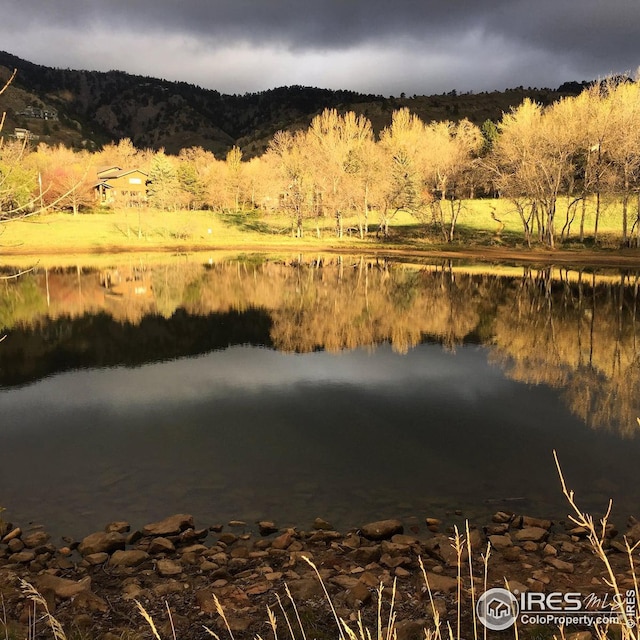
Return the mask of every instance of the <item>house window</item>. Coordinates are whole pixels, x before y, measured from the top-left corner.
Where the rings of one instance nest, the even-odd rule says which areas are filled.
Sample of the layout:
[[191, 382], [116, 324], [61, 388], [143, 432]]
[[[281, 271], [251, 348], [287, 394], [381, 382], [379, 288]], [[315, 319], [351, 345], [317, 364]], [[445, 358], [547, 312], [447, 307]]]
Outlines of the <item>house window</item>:
[[139, 185], [143, 183], [142, 182], [141, 178], [129, 178], [129, 184], [135, 184]]

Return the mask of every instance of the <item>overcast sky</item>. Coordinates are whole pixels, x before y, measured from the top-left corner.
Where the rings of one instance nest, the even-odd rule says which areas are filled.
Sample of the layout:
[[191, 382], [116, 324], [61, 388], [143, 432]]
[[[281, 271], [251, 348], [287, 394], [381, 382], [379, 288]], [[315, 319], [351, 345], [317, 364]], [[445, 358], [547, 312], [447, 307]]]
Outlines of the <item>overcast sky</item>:
[[3, 0], [0, 9], [0, 48], [38, 64], [78, 69], [117, 70], [174, 80], [182, 80], [229, 93], [251, 92], [291, 84], [348, 89], [385, 95], [442, 93], [454, 89], [459, 91], [503, 89], [520, 85], [555, 87], [567, 80], [582, 80], [636, 69], [640, 63], [640, 0]]

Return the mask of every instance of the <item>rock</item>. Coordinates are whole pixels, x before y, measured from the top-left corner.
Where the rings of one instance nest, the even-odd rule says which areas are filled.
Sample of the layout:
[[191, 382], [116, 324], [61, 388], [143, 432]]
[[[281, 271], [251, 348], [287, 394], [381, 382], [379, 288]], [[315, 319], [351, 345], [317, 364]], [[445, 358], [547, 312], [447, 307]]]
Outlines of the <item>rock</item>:
[[22, 537], [22, 541], [26, 547], [33, 549], [45, 545], [49, 541], [50, 537], [46, 532], [42, 531], [37, 531]]
[[73, 607], [76, 609], [103, 612], [101, 613], [106, 613], [109, 609], [107, 602], [96, 594], [88, 590], [81, 592], [73, 598]]
[[558, 552], [556, 548], [550, 544], [546, 544], [543, 548], [542, 553], [543, 551], [543, 555], [548, 556], [557, 556]]
[[362, 605], [366, 605], [371, 600], [372, 596], [370, 588], [359, 580], [354, 586], [348, 589], [345, 598], [346, 603], [352, 608], [358, 608]]
[[35, 551], [25, 549], [9, 556], [9, 563], [19, 563], [24, 564], [32, 562], [36, 557]]
[[162, 559], [157, 562], [157, 571], [160, 576], [164, 577], [168, 577], [178, 575], [182, 573], [183, 569], [181, 564], [167, 559]]
[[94, 566], [105, 563], [109, 560], [109, 554], [105, 552], [98, 552], [100, 553], [89, 554], [83, 557], [84, 559], [89, 565]]
[[545, 539], [548, 534], [547, 530], [540, 527], [528, 527], [515, 532], [515, 539], [521, 542], [528, 541], [539, 542]]
[[78, 582], [45, 573], [37, 577], [36, 582], [36, 586], [40, 591], [44, 591], [48, 590], [53, 592], [56, 596], [62, 599], [70, 599], [76, 597], [79, 593], [90, 591], [91, 585], [91, 578], [87, 576]]
[[640, 541], [640, 524], [637, 523], [632, 526], [626, 531], [625, 535], [631, 544], [632, 545], [639, 541]]
[[333, 530], [332, 525], [327, 521], [319, 517], [316, 517], [312, 524], [312, 528], [315, 530]]
[[105, 532], [108, 533], [114, 532], [123, 534], [130, 532], [130, 524], [125, 521], [116, 521], [110, 523], [105, 526]]
[[238, 540], [237, 536], [231, 533], [223, 533], [223, 534], [219, 536], [218, 540], [224, 544], [228, 546], [232, 544]]
[[574, 565], [568, 562], [566, 562], [554, 557], [546, 557], [544, 562], [552, 566], [558, 570], [565, 573], [574, 573]]
[[415, 536], [411, 536], [402, 534], [397, 534], [391, 537], [391, 542], [395, 544], [412, 546], [413, 545], [419, 544], [419, 540]]
[[317, 530], [308, 538], [308, 542], [313, 543], [324, 543], [340, 539], [341, 539], [343, 535], [338, 532], [330, 530]]
[[425, 626], [425, 620], [401, 620], [395, 624], [394, 631], [395, 631], [394, 636], [399, 640], [422, 640], [425, 636], [424, 630]]
[[499, 511], [492, 516], [492, 521], [495, 523], [510, 523], [513, 518], [513, 514], [507, 513], [509, 512]]
[[78, 549], [81, 555], [85, 556], [91, 554], [103, 552], [110, 553], [116, 550], [125, 549], [125, 539], [122, 534], [115, 532], [108, 533], [104, 532], [96, 532], [84, 538], [79, 545]]
[[8, 548], [11, 553], [16, 553], [23, 550], [25, 546], [23, 542], [20, 538], [13, 538], [7, 543]]
[[248, 595], [260, 595], [268, 592], [273, 586], [268, 582], [264, 582], [262, 583], [258, 583], [253, 585], [244, 591]]
[[18, 538], [22, 535], [22, 531], [20, 527], [16, 527], [4, 536], [0, 542], [7, 544], [10, 540], [17, 538]]
[[435, 592], [449, 593], [455, 591], [457, 588], [457, 579], [441, 575], [431, 572], [426, 572], [429, 587], [432, 593]]
[[261, 536], [267, 536], [277, 532], [278, 530], [274, 522], [270, 521], [259, 521], [258, 526], [259, 532]]
[[552, 523], [550, 520], [526, 516], [522, 516], [520, 525], [519, 526], [523, 528], [535, 527], [540, 528], [547, 530], [551, 529]]
[[361, 546], [349, 553], [349, 557], [353, 559], [356, 562], [366, 565], [379, 560], [382, 554], [380, 545], [375, 545], [371, 546]]
[[405, 578], [410, 576], [411, 572], [404, 568], [400, 566], [399, 566], [395, 568], [394, 573], [395, 576], [401, 578]]
[[360, 579], [347, 575], [338, 575], [329, 579], [330, 582], [339, 586], [344, 589], [351, 589], [357, 585]]
[[163, 537], [158, 537], [153, 539], [149, 545], [148, 552], [152, 555], [160, 553], [171, 553], [175, 551], [175, 546], [172, 541], [167, 538]]
[[286, 532], [272, 540], [271, 545], [272, 548], [282, 550], [287, 549], [291, 544], [293, 540], [293, 536], [290, 532]]
[[246, 527], [247, 523], [245, 521], [237, 520], [232, 520], [228, 522], [228, 526], [233, 527]]
[[527, 552], [532, 553], [538, 551], [538, 544], [534, 542], [530, 541], [525, 541], [522, 545], [522, 549]]
[[307, 601], [315, 597], [322, 597], [324, 596], [322, 588], [317, 579], [309, 577], [296, 580], [288, 584], [291, 594], [296, 602], [300, 602]]
[[521, 548], [513, 546], [514, 547], [509, 547], [502, 550], [502, 555], [503, 559], [509, 562], [516, 562], [520, 560], [522, 555]]
[[143, 527], [143, 534], [149, 536], [156, 536], [177, 535], [186, 529], [194, 527], [194, 523], [193, 516], [186, 514], [176, 514], [154, 523], [148, 524]]
[[488, 539], [492, 547], [498, 550], [501, 550], [514, 545], [509, 535], [490, 535]]
[[380, 564], [385, 566], [389, 568], [395, 568], [401, 566], [410, 566], [412, 561], [410, 557], [404, 556], [397, 556], [393, 557], [388, 554], [383, 554], [380, 559]]
[[391, 519], [378, 521], [364, 525], [361, 529], [361, 535], [367, 539], [376, 541], [379, 540], [391, 539], [396, 534], [404, 534], [404, 528], [402, 524], [399, 520]]
[[109, 565], [116, 567], [135, 567], [150, 559], [149, 554], [141, 550], [118, 550], [114, 552], [109, 561]]
[[485, 526], [485, 532], [487, 536], [496, 535], [504, 535], [508, 532], [509, 528], [509, 524], [496, 524], [492, 525]]

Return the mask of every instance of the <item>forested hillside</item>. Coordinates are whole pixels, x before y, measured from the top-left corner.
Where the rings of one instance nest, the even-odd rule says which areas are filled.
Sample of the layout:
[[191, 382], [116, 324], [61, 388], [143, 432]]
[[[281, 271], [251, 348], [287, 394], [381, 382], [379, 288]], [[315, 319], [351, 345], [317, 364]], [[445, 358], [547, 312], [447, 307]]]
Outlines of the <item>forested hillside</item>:
[[[63, 143], [69, 146], [94, 148], [108, 142], [129, 137], [137, 148], [164, 149], [176, 155], [181, 149], [196, 146], [215, 153], [221, 159], [233, 145], [242, 147], [245, 159], [264, 153], [276, 130], [306, 128], [314, 116], [326, 108], [337, 108], [340, 112], [352, 111], [369, 119], [376, 134], [390, 124], [393, 111], [406, 106], [425, 122], [468, 119], [478, 125], [489, 119], [497, 122], [504, 113], [527, 97], [544, 105], [552, 103], [562, 96], [577, 93], [583, 87], [578, 83], [568, 83], [557, 90], [518, 87], [509, 91], [459, 95], [454, 91], [440, 96], [386, 97], [299, 86], [283, 87], [257, 93], [231, 96], [185, 83], [132, 75], [119, 71], [103, 72], [52, 68], [31, 63], [5, 52], [0, 52], [0, 79], [6, 78], [15, 67], [18, 71], [15, 81], [1, 100], [0, 110], [8, 112], [4, 132], [12, 132], [17, 127], [27, 129], [49, 144]], [[53, 121], [20, 115], [29, 107], [49, 108], [57, 110], [58, 119]]]

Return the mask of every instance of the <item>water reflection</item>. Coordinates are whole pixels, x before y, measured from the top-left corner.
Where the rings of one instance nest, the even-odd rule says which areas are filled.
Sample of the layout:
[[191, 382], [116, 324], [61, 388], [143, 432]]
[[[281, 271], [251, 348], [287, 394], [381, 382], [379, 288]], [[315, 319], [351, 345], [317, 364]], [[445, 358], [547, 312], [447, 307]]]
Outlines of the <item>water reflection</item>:
[[406, 264], [364, 259], [267, 260], [258, 258], [212, 263], [175, 257], [164, 264], [136, 262], [106, 269], [42, 269], [0, 284], [0, 332], [9, 335], [0, 347], [0, 452], [0, 501], [20, 523], [37, 518], [53, 532], [82, 535], [112, 519], [129, 518], [135, 526], [181, 511], [192, 512], [203, 524], [232, 519], [274, 518], [281, 524], [307, 525], [318, 514], [344, 529], [375, 518], [440, 516], [457, 507], [473, 520], [502, 507], [550, 517], [566, 514], [550, 451], [556, 448], [584, 507], [596, 512], [615, 496], [618, 518], [636, 512], [640, 489], [634, 477], [640, 442], [635, 436], [638, 408], [637, 274], [435, 264]]
[[115, 268], [93, 270], [85, 268], [42, 270], [3, 283], [0, 292], [0, 330], [11, 335], [0, 350], [0, 385], [9, 386], [27, 383], [48, 375], [75, 368], [132, 365], [196, 355], [245, 343], [286, 352], [339, 351], [388, 343], [401, 354], [428, 340], [452, 349], [467, 342], [488, 345], [491, 357], [514, 380], [557, 387], [570, 410], [589, 426], [614, 430], [627, 437], [636, 434], [640, 412], [640, 363], [638, 355], [638, 274], [530, 268], [499, 270], [463, 268], [453, 264], [420, 265], [363, 259], [321, 258], [307, 262], [254, 259], [209, 264], [177, 258], [166, 264], [133, 263]]

